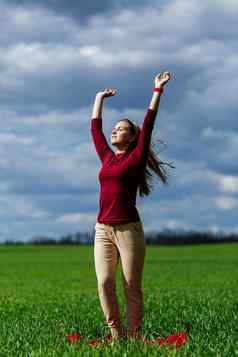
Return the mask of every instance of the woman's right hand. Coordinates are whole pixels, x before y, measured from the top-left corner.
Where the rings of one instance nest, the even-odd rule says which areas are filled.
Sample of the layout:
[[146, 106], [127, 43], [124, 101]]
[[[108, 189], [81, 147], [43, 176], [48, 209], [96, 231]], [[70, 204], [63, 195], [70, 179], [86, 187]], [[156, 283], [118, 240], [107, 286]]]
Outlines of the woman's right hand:
[[115, 95], [117, 91], [115, 90], [117, 89], [106, 89], [103, 91], [97, 92], [97, 96], [103, 98], [113, 96]]

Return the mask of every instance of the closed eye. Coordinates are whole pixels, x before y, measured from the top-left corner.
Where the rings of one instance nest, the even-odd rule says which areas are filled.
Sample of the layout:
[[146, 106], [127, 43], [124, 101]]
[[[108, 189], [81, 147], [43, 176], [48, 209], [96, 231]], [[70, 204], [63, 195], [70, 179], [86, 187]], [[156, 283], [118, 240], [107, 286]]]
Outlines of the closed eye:
[[114, 128], [113, 129], [114, 132], [114, 129], [117, 130], [122, 131], [123, 130], [127, 130], [127, 128], [125, 128], [119, 127], [121, 128], [116, 129], [118, 128]]

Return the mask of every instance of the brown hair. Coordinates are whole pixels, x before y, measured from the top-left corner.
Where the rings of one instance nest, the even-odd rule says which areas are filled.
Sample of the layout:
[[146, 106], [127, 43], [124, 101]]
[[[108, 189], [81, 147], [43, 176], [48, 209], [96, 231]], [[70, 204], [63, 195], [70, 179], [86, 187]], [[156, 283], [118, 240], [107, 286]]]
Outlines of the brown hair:
[[[167, 163], [160, 160], [157, 153], [153, 150], [154, 144], [153, 142], [149, 147], [148, 154], [146, 161], [146, 165], [143, 166], [140, 172], [139, 181], [139, 192], [140, 196], [147, 196], [151, 193], [151, 189], [153, 189], [152, 177], [152, 170], [159, 177], [164, 184], [168, 184], [168, 175], [166, 171], [162, 165], [167, 165], [173, 168], [176, 168], [171, 163]], [[136, 123], [131, 121], [127, 117], [119, 121], [127, 121], [130, 125], [130, 131], [132, 135], [135, 135], [135, 138], [128, 146], [127, 150], [132, 150], [136, 147], [139, 137], [141, 129]], [[163, 143], [162, 139], [158, 141]]]

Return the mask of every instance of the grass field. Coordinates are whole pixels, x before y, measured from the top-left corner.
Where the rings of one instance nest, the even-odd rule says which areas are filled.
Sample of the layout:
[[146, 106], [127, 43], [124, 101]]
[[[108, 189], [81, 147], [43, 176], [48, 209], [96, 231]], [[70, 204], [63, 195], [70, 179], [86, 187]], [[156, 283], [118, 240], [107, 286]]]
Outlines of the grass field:
[[[185, 246], [147, 246], [143, 283], [145, 311], [143, 330], [143, 335], [151, 339], [161, 336], [165, 337], [177, 331], [184, 331], [186, 326], [190, 326], [188, 342], [178, 350], [169, 350], [167, 346], [145, 345], [139, 341], [124, 341], [98, 348], [89, 347], [88, 342], [98, 336], [104, 336], [109, 332], [106, 326], [98, 297], [93, 257], [93, 246], [0, 246], [0, 357], [18, 357], [25, 356], [34, 357], [59, 356], [63, 357], [84, 356], [111, 356], [113, 351], [114, 356], [138, 356], [142, 355], [157, 356], [238, 356], [238, 244], [228, 244]], [[124, 298], [121, 280], [121, 265], [119, 265], [117, 276], [117, 290], [123, 322], [126, 328]], [[83, 337], [75, 344], [70, 344], [64, 336], [79, 331]]]

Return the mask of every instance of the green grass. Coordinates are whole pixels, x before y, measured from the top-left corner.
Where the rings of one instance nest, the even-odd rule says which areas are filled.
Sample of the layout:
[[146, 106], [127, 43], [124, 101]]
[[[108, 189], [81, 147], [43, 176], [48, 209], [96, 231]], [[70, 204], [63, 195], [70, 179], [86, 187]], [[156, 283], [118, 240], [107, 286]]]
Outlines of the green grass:
[[[138, 341], [125, 341], [96, 349], [87, 344], [90, 340], [100, 336], [105, 336], [109, 331], [106, 325], [98, 297], [93, 255], [93, 246], [0, 246], [0, 357], [18, 357], [25, 356], [34, 357], [59, 356], [63, 357], [84, 356], [111, 356], [113, 350], [114, 356], [137, 356], [141, 355], [158, 356], [229, 356], [238, 356], [238, 244], [228, 244], [185, 246], [147, 246], [143, 283], [145, 309], [143, 335], [151, 339], [160, 336], [167, 336], [174, 332], [184, 331], [186, 326], [190, 325], [189, 340], [181, 349], [172, 351], [167, 348], [156, 345], [144, 345]], [[125, 303], [121, 281], [121, 265], [119, 265], [117, 276], [117, 290], [124, 327], [126, 327], [125, 314]], [[83, 337], [76, 345], [68, 344], [65, 335], [79, 331]]]

